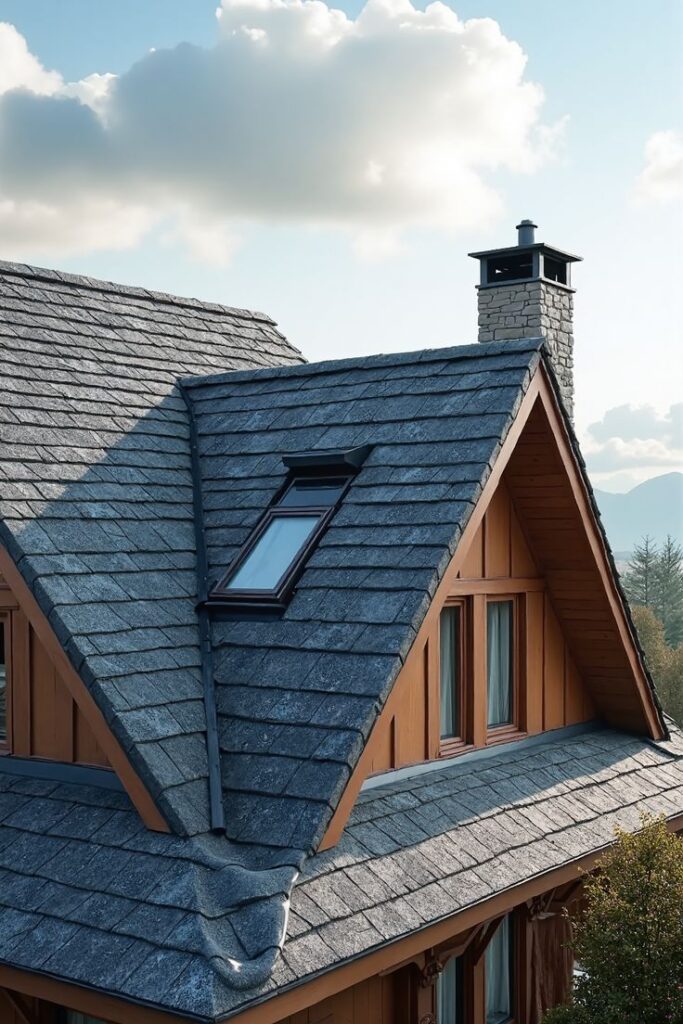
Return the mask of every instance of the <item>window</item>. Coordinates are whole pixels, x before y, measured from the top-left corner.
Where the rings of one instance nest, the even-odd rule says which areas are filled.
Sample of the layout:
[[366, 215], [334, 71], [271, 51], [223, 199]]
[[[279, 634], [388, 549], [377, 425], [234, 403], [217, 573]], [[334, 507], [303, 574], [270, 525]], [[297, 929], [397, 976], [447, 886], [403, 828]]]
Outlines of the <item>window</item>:
[[511, 915], [507, 915], [499, 925], [486, 950], [485, 961], [486, 1011], [486, 1024], [501, 1024], [512, 1019], [513, 1011], [513, 931]]
[[439, 630], [440, 664], [440, 734], [442, 742], [461, 737], [463, 732], [462, 707], [464, 694], [463, 689], [463, 625], [464, 609], [463, 605], [445, 606], [441, 613]]
[[437, 981], [436, 992], [436, 1016], [437, 1024], [460, 1024], [464, 1021], [463, 1008], [463, 962], [462, 957], [452, 957], [446, 964]]
[[514, 604], [512, 599], [502, 601], [489, 601], [487, 605], [487, 720], [489, 729], [514, 724]]
[[342, 476], [297, 475], [290, 480], [274, 504], [268, 509], [212, 595], [224, 600], [246, 603], [251, 602], [281, 605], [291, 588], [311, 549], [334, 512], [350, 482], [350, 473]]
[[0, 615], [0, 750], [7, 747], [9, 737], [8, 720], [9, 651], [8, 620], [6, 616]]

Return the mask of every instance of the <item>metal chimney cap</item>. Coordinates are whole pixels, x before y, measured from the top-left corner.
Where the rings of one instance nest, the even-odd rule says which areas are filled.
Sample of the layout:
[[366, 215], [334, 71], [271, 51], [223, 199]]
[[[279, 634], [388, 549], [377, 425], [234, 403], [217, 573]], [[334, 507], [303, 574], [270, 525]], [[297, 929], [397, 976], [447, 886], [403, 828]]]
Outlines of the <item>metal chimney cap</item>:
[[516, 227], [518, 234], [518, 246], [524, 246], [533, 245], [535, 242], [535, 229], [539, 226], [529, 219], [523, 219]]

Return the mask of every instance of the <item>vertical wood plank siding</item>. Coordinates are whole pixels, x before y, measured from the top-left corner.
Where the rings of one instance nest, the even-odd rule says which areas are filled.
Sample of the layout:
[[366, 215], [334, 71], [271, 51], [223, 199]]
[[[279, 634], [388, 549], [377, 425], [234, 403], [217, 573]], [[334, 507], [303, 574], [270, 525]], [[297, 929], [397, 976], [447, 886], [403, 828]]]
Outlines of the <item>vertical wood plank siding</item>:
[[0, 610], [9, 617], [10, 656], [11, 662], [11, 720], [8, 724], [12, 751], [16, 756], [28, 757], [32, 756], [65, 762], [109, 767], [109, 762], [36, 633], [32, 628], [9, 588], [0, 576]]

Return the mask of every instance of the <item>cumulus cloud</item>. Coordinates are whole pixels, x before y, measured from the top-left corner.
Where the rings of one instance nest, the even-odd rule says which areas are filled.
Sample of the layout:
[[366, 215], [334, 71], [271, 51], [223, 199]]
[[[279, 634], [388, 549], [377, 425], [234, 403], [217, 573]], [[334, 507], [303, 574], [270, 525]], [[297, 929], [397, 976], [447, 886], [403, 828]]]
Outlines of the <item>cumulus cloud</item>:
[[635, 197], [642, 203], [653, 203], [664, 204], [683, 197], [683, 135], [673, 130], [656, 132], [650, 137], [645, 146], [644, 157], [644, 168], [636, 180]]
[[500, 194], [489, 179], [497, 172], [532, 173], [556, 149], [563, 126], [541, 123], [542, 89], [525, 79], [526, 55], [490, 18], [461, 21], [447, 5], [436, 1], [421, 12], [407, 0], [369, 0], [355, 19], [316, 0], [223, 0], [219, 9], [217, 43], [209, 49], [188, 45], [147, 53], [122, 76], [96, 75], [77, 83], [65, 83], [56, 72], [45, 71], [10, 25], [0, 37], [0, 236], [3, 254], [12, 256], [27, 224], [29, 248], [87, 249], [132, 244], [153, 224], [171, 223], [170, 236], [181, 238], [200, 259], [227, 260], [241, 227], [257, 221], [321, 224], [351, 232], [361, 252], [375, 254], [393, 246], [409, 226], [434, 226], [450, 230], [493, 219], [501, 207]]
[[589, 471], [602, 484], [624, 479], [637, 483], [657, 473], [683, 469], [683, 403], [676, 403], [661, 415], [651, 406], [622, 405], [608, 410], [601, 420], [589, 426], [584, 451]]

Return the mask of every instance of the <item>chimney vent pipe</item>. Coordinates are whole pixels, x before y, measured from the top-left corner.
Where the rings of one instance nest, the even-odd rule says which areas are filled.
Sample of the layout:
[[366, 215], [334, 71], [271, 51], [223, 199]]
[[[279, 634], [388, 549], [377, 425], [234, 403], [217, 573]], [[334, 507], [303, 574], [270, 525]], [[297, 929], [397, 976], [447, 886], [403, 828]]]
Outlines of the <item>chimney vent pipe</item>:
[[535, 242], [535, 230], [537, 226], [534, 222], [529, 219], [524, 219], [516, 226], [518, 233], [518, 246], [524, 246], [533, 245]]

